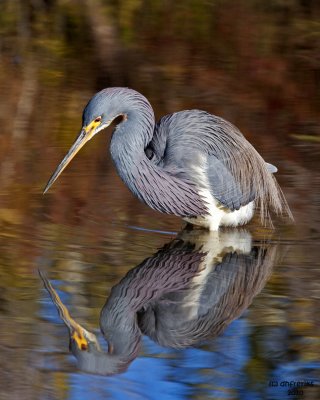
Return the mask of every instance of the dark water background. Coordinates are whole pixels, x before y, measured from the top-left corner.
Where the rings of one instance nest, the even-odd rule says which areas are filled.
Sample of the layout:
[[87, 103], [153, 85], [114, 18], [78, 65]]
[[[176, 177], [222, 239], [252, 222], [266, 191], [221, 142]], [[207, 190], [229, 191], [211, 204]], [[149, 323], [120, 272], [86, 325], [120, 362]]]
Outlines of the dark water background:
[[[281, 399], [290, 398], [319, 399], [320, 343], [320, 265], [319, 261], [320, 217], [320, 138], [320, 7], [318, 1], [270, 0], [211, 1], [75, 0], [2, 0], [0, 4], [0, 247], [0, 399]], [[182, 225], [178, 218], [160, 214], [143, 205], [131, 195], [114, 170], [107, 150], [111, 132], [99, 135], [83, 149], [46, 196], [41, 195], [44, 185], [80, 129], [82, 108], [94, 92], [106, 86], [128, 86], [140, 91], [150, 100], [157, 116], [183, 109], [200, 108], [221, 116], [237, 125], [265, 159], [279, 167], [277, 176], [295, 217], [295, 227], [277, 221], [274, 233], [263, 229], [254, 220], [247, 228], [255, 246], [262, 246], [266, 239], [277, 253], [271, 263], [272, 268], [249, 308], [228, 325], [220, 336], [186, 349], [165, 348], [144, 335], [138, 356], [123, 374], [106, 377], [82, 373], [68, 349], [68, 334], [38, 276], [37, 269], [45, 270], [73, 317], [89, 330], [98, 334], [99, 314], [112, 288], [133, 268], [175, 237]], [[312, 382], [312, 386], [300, 388], [300, 396], [291, 395], [282, 381]]]

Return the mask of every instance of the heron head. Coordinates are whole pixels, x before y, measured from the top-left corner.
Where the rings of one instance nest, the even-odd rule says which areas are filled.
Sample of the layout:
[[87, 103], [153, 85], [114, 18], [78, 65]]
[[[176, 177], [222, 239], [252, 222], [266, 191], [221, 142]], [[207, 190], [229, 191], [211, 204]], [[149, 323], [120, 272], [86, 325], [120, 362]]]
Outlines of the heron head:
[[82, 119], [82, 127], [80, 133], [68, 152], [55, 171], [49, 180], [44, 190], [45, 194], [51, 186], [70, 162], [83, 146], [99, 132], [109, 126], [117, 117], [122, 116], [122, 120], [126, 120], [126, 110], [128, 105], [131, 105], [132, 101], [137, 93], [133, 90], [124, 88], [108, 88], [96, 93], [90, 100], [84, 109]]

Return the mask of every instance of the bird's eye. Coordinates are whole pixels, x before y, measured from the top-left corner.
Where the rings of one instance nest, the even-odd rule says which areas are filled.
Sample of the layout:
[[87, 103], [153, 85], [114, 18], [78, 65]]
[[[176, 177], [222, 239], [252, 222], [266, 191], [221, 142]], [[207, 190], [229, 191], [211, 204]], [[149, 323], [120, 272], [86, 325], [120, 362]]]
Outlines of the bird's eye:
[[100, 122], [102, 118], [103, 117], [99, 116], [95, 118], [94, 122], [98, 123], [99, 122]]

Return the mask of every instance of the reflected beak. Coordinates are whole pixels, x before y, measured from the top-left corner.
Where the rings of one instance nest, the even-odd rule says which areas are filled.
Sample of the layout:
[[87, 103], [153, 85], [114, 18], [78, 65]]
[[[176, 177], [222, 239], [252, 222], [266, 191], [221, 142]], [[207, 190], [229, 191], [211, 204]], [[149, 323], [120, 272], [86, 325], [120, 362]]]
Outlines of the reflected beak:
[[88, 331], [74, 320], [70, 315], [68, 310], [61, 300], [58, 294], [49, 281], [45, 274], [40, 270], [38, 270], [40, 276], [43, 282], [45, 287], [49, 294], [58, 311], [59, 315], [69, 330], [70, 342], [72, 339], [80, 351], [85, 351], [89, 349], [89, 341], [93, 344], [98, 351], [102, 351], [101, 350], [99, 343], [95, 335]]

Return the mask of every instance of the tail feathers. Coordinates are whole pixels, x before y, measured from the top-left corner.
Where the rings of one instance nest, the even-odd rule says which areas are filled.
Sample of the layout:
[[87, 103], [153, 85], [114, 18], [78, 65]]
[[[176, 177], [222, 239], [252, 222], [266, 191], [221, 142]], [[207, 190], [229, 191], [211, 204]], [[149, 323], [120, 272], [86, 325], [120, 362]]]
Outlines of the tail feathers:
[[278, 168], [275, 166], [271, 164], [266, 162], [266, 164], [267, 168], [270, 173], [274, 173], [278, 172]]
[[[289, 206], [281, 189], [276, 179], [273, 174], [276, 168], [272, 165], [266, 163], [265, 168], [262, 167], [260, 170], [260, 178], [260, 182], [256, 182], [258, 190], [257, 191], [257, 207], [260, 212], [261, 221], [264, 225], [268, 225], [273, 228], [273, 225], [270, 213], [271, 208], [276, 214], [293, 221], [294, 219]], [[272, 170], [269, 166], [273, 167]]]
[[255, 209], [259, 212], [261, 221], [263, 225], [273, 227], [271, 212], [272, 211], [276, 214], [288, 219], [293, 220], [293, 216], [283, 193], [274, 175], [273, 175], [278, 169], [271, 164], [265, 162], [259, 153], [247, 142], [242, 142], [238, 145], [242, 147], [241, 157], [234, 157], [230, 156], [229, 167], [236, 181], [240, 182], [241, 187], [245, 193], [253, 187], [255, 192]]

